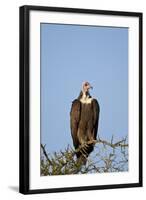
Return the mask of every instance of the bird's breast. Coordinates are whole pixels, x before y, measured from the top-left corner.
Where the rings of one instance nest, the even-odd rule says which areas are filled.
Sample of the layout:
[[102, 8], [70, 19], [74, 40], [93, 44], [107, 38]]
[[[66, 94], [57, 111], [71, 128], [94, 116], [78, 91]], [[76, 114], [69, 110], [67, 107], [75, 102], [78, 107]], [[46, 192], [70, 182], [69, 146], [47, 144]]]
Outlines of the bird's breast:
[[86, 104], [91, 104], [91, 103], [93, 99], [94, 98], [81, 98], [80, 101], [81, 103]]

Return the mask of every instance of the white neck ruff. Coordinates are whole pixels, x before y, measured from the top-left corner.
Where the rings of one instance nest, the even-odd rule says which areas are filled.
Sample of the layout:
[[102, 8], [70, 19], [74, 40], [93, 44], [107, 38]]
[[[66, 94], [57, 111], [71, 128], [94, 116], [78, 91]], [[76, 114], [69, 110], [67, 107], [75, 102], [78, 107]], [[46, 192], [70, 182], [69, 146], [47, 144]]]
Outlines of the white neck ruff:
[[83, 95], [81, 99], [80, 100], [81, 103], [87, 104], [91, 104], [93, 98], [90, 98], [88, 94], [87, 97], [84, 91], [83, 94]]

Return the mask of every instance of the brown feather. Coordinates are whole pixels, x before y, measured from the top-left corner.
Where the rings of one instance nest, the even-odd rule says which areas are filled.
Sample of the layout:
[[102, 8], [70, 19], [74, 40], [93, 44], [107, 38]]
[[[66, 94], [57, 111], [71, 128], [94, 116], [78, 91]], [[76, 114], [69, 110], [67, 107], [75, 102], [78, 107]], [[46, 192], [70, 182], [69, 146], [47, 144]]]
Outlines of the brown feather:
[[79, 141], [77, 136], [78, 128], [80, 120], [81, 108], [81, 103], [80, 101], [76, 99], [76, 100], [73, 101], [72, 104], [70, 115], [70, 119], [71, 133], [73, 141], [74, 147], [77, 148], [78, 148], [79, 144]]
[[[80, 146], [81, 145], [89, 141], [96, 140], [97, 135], [99, 118], [99, 114], [100, 110], [99, 105], [96, 99], [92, 99], [91, 103], [88, 104], [80, 102], [80, 99], [77, 99], [73, 101], [70, 114], [70, 119], [71, 133], [75, 149], [79, 148]], [[86, 153], [87, 157], [92, 152], [94, 148], [94, 144], [91, 144], [86, 147]], [[77, 158], [80, 158], [82, 155], [82, 151], [77, 153]], [[82, 96], [82, 94], [79, 95]]]
[[98, 130], [99, 118], [100, 109], [98, 101], [95, 99], [92, 100], [93, 111], [94, 115], [93, 113], [94, 118], [93, 116], [94, 131], [94, 139], [96, 140]]

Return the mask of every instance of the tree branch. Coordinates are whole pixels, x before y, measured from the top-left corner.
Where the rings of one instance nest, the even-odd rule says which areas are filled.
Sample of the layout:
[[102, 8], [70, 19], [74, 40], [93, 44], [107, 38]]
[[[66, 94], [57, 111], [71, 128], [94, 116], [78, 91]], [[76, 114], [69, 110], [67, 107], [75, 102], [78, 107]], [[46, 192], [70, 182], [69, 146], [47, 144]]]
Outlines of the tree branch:
[[41, 147], [43, 151], [44, 156], [45, 154], [46, 159], [49, 163], [50, 164], [52, 165], [52, 163], [47, 154], [45, 148], [45, 144], [44, 147], [41, 143]]
[[[82, 144], [83, 145], [79, 145], [81, 146], [75, 150], [76, 153], [80, 151], [82, 151], [82, 149], [83, 149], [88, 145], [93, 144], [94, 145], [100, 143], [104, 144], [105, 145], [109, 146], [113, 148], [118, 147], [128, 147], [128, 144], [125, 144], [125, 141], [127, 140], [124, 139], [117, 142], [113, 144], [112, 142], [111, 143], [105, 140], [101, 140], [100, 137], [98, 140], [94, 140], [88, 141], [87, 142]], [[113, 141], [114, 140], [110, 140], [112, 141]]]

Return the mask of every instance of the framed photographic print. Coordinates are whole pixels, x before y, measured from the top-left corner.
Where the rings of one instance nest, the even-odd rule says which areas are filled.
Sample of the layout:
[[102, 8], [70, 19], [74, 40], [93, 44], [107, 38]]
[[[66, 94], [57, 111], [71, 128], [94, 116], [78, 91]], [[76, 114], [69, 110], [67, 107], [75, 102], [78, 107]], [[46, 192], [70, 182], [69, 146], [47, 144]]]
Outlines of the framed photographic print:
[[22, 6], [20, 9], [20, 192], [24, 194], [41, 193], [105, 189], [131, 187], [138, 187], [142, 186], [142, 13], [132, 12], [113, 11], [50, 7], [32, 6]]

